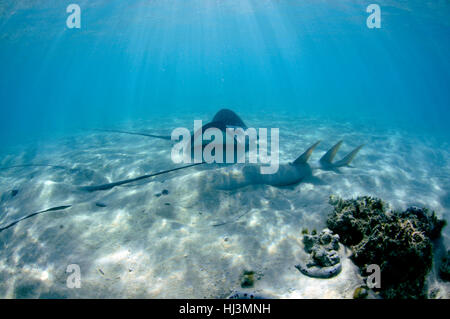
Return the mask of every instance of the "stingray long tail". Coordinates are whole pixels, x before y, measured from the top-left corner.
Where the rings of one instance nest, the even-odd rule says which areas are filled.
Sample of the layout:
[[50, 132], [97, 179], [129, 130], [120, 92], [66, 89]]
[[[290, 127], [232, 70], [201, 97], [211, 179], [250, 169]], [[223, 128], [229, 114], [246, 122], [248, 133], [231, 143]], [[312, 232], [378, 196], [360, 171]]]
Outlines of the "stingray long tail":
[[[156, 173], [144, 175], [139, 177], [102, 185], [80, 187], [80, 190], [91, 192], [111, 189], [114, 187], [134, 182], [148, 178], [160, 175], [187, 168], [207, 163], [206, 162], [202, 162], [200, 163], [196, 163], [176, 168], [162, 171]], [[71, 205], [66, 205], [64, 206], [60, 206], [54, 207], [36, 212], [29, 214], [10, 223], [5, 226], [0, 227], [0, 232], [9, 228], [24, 220], [35, 216], [43, 213], [55, 211], [65, 210], [73, 206]]]
[[117, 186], [121, 186], [122, 185], [131, 183], [145, 179], [164, 174], [184, 169], [203, 164], [207, 163], [206, 162], [202, 162], [200, 163], [196, 163], [176, 168], [162, 171], [156, 173], [150, 174], [145, 175], [130, 179], [120, 181], [106, 184], [80, 187], [79, 189], [83, 191], [91, 192], [111, 189]]
[[149, 137], [162, 139], [167, 140], [171, 140], [171, 136], [156, 135], [152, 134], [137, 132], [133, 132], [117, 130], [101, 129], [97, 129], [94, 131], [104, 132], [117, 133], [133, 135], [137, 135]]
[[40, 214], [47, 212], [63, 210], [67, 209], [71, 207], [71, 205], [68, 205], [64, 206], [59, 206], [36, 212], [25, 216], [14, 221], [7, 225], [3, 227], [0, 227], [0, 232], [9, 228], [15, 225], [21, 221]]

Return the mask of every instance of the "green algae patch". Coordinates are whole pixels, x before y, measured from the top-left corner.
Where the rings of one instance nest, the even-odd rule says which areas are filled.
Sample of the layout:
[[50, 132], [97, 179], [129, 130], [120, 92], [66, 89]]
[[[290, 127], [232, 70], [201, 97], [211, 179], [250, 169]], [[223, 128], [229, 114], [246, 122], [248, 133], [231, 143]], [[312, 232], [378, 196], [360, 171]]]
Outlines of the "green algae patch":
[[250, 288], [254, 286], [255, 278], [255, 273], [256, 272], [252, 271], [245, 270], [241, 276], [241, 287], [244, 288]]

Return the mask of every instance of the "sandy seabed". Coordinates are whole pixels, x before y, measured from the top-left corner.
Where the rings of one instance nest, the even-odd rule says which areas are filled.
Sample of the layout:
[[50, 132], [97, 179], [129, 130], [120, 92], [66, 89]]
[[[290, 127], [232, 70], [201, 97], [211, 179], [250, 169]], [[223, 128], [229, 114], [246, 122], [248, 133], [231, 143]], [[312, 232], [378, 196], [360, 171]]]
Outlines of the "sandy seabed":
[[[259, 275], [251, 291], [279, 298], [351, 298], [354, 290], [363, 282], [358, 269], [348, 258], [349, 251], [341, 246], [342, 272], [332, 279], [315, 279], [304, 276], [294, 267], [304, 255], [301, 230], [305, 228], [321, 230], [325, 227], [326, 217], [332, 208], [327, 202], [331, 193], [347, 198], [363, 195], [379, 196], [395, 209], [404, 209], [411, 205], [425, 206], [436, 211], [439, 217], [448, 219], [450, 204], [450, 167], [449, 144], [430, 137], [414, 136], [405, 131], [377, 129], [367, 125], [320, 119], [294, 119], [282, 114], [275, 120], [271, 114], [258, 116], [242, 117], [250, 127], [280, 127], [280, 162], [292, 161], [317, 140], [323, 140], [309, 160], [314, 164], [336, 141], [345, 140], [337, 160], [361, 143], [366, 144], [349, 168], [342, 168], [339, 172], [315, 170], [314, 174], [321, 182], [300, 184], [294, 187], [282, 188], [260, 185], [230, 191], [218, 190], [205, 183], [205, 177], [214, 169], [229, 168], [191, 168], [106, 191], [88, 193], [77, 190], [78, 186], [102, 184], [176, 167], [170, 160], [171, 144], [167, 141], [138, 136], [90, 131], [51, 141], [16, 146], [0, 157], [0, 167], [35, 163], [56, 165], [62, 167], [19, 167], [0, 170], [0, 227], [28, 214], [55, 206], [72, 205], [70, 209], [42, 214], [23, 221], [0, 233], [0, 298], [223, 298], [235, 290], [240, 290], [240, 276], [244, 270], [253, 270]], [[194, 118], [208, 118], [191, 116], [185, 118], [128, 123], [116, 128], [135, 131], [170, 134], [172, 128], [181, 126], [192, 128]], [[72, 264], [79, 265], [81, 272], [81, 288], [68, 289], [66, 268]], [[450, 298], [450, 285], [439, 281], [434, 268], [428, 279], [430, 289], [440, 287], [439, 297]], [[442, 245], [449, 247], [450, 232], [448, 226], [443, 233]], [[18, 191], [15, 196], [10, 195], [12, 190]]]

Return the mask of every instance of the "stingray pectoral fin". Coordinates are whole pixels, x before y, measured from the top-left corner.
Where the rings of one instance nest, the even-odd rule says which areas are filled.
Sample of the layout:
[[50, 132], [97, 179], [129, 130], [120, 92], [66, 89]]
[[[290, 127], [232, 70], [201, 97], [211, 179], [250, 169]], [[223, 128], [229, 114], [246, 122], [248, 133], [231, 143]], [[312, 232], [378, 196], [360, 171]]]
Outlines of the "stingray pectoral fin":
[[349, 165], [359, 151], [364, 145], [364, 143], [356, 148], [348, 154], [342, 159], [333, 164], [334, 167], [340, 167]]
[[292, 163], [295, 165], [299, 165], [304, 164], [307, 162], [315, 148], [318, 146], [321, 141], [320, 140], [318, 141], [310, 147], [301, 155]]
[[337, 143], [320, 159], [320, 163], [327, 165], [325, 166], [331, 165], [334, 158], [337, 152], [341, 146], [343, 142], [342, 140]]

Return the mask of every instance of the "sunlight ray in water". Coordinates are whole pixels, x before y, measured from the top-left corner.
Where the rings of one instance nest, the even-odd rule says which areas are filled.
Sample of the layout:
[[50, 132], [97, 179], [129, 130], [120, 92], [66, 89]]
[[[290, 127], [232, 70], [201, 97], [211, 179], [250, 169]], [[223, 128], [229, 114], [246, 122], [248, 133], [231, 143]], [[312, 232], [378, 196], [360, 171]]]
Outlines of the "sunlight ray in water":
[[[67, 3], [36, 0], [0, 1], [0, 298], [223, 298], [240, 288], [278, 298], [352, 298], [356, 288], [364, 284], [364, 276], [351, 253], [357, 244], [309, 251], [304, 239], [324, 230], [334, 207], [328, 203], [331, 195], [346, 199], [367, 196], [382, 198], [389, 210], [404, 212], [409, 206], [427, 207], [441, 219], [449, 219], [450, 199], [449, 97], [450, 5], [447, 1], [403, 1], [379, 0], [381, 27], [371, 27], [367, 1], [213, 0], [122, 1], [92, 0], [73, 1], [80, 9], [79, 27], [72, 27]], [[195, 120], [202, 120], [202, 131], [214, 127], [224, 136], [214, 138], [223, 147], [231, 128], [255, 128], [256, 141], [243, 142], [248, 149], [255, 144], [260, 163], [206, 163], [204, 151], [196, 166], [180, 162], [184, 153], [172, 153], [177, 143], [169, 138], [176, 128], [185, 128], [186, 150], [205, 150], [209, 144], [195, 145]], [[440, 280], [437, 263], [428, 276], [427, 294], [450, 299], [450, 283]], [[326, 256], [330, 250], [339, 257], [339, 264], [302, 267], [303, 261]], [[447, 226], [435, 246], [434, 263], [450, 245], [450, 230]], [[67, 281], [69, 265], [80, 267], [82, 288], [69, 289]], [[426, 232], [414, 231], [410, 239], [414, 244], [424, 238]], [[274, 161], [261, 164], [265, 142], [271, 147], [266, 157]], [[276, 164], [275, 174], [263, 174], [261, 168]], [[269, 130], [266, 141], [262, 129]]]

